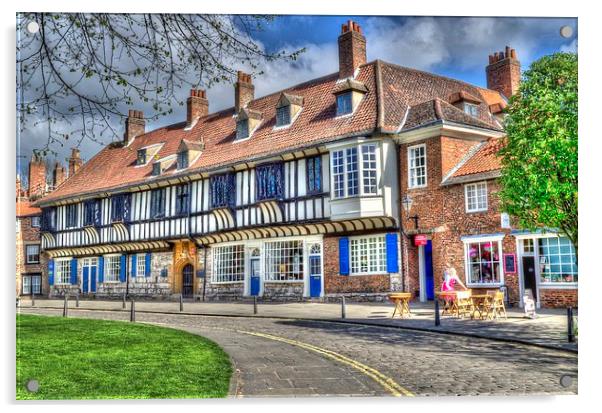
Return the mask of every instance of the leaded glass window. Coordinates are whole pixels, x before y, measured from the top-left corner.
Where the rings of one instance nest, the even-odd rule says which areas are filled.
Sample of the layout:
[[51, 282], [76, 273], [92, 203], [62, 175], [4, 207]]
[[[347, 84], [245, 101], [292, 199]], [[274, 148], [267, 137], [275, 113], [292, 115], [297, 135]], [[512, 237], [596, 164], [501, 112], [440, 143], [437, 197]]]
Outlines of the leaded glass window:
[[66, 209], [66, 227], [68, 228], [72, 228], [77, 226], [77, 221], [78, 217], [77, 210], [78, 205], [76, 204], [70, 204], [65, 207]]
[[248, 119], [245, 119], [237, 121], [236, 126], [236, 139], [244, 139], [249, 137], [249, 124]]
[[152, 190], [151, 195], [151, 218], [159, 218], [165, 216], [166, 202], [166, 193], [165, 188], [158, 189]]
[[348, 114], [352, 113], [352, 92], [343, 93], [339, 94], [336, 98], [337, 110], [337, 116]]
[[129, 218], [129, 204], [130, 198], [128, 194], [119, 194], [111, 197], [111, 221], [114, 222], [127, 221]]
[[100, 202], [97, 198], [92, 200], [85, 201], [84, 206], [84, 225], [87, 226], [96, 225], [100, 225]]
[[216, 175], [210, 177], [211, 199], [211, 207], [216, 208], [235, 207], [235, 198], [236, 194], [235, 187], [235, 175], [231, 173]]
[[314, 193], [318, 193], [322, 191], [322, 159], [320, 155], [306, 159], [306, 163], [308, 186], [307, 190], [310, 194]]
[[183, 184], [175, 187], [176, 194], [175, 213], [177, 215], [186, 215], [189, 211], [189, 202], [190, 198], [189, 193], [189, 184]]
[[277, 108], [276, 113], [276, 126], [285, 126], [290, 124], [291, 120], [291, 109], [290, 105], [286, 105], [281, 107]]
[[258, 166], [255, 171], [256, 175], [256, 198], [258, 201], [272, 199], [282, 199], [284, 190], [283, 167], [283, 163], [274, 163]]

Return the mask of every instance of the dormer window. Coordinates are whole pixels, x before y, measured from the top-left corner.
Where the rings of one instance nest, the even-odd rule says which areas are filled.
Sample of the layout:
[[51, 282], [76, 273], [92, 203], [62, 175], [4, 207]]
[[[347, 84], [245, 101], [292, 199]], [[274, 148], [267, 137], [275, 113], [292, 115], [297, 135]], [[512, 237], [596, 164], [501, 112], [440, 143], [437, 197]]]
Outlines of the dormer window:
[[472, 116], [477, 117], [478, 115], [478, 105], [472, 103], [464, 102], [464, 112], [469, 115]]
[[182, 151], [178, 153], [177, 160], [177, 169], [184, 169], [188, 167], [189, 161], [189, 152], [187, 151]]
[[137, 160], [136, 164], [138, 165], [142, 165], [146, 164], [147, 160], [147, 152], [146, 148], [142, 149], [139, 149], [137, 152]]
[[276, 126], [285, 126], [290, 124], [291, 122], [291, 109], [290, 105], [286, 105], [286, 106], [279, 107], [277, 108], [276, 117]]
[[162, 170], [161, 169], [161, 163], [159, 162], [157, 162], [153, 164], [152, 169], [152, 176], [157, 176], [161, 175]]
[[249, 137], [249, 124], [248, 119], [241, 119], [243, 120], [238, 120], [236, 126], [236, 139], [244, 139]]
[[338, 95], [336, 100], [337, 106], [337, 116], [339, 116], [352, 113], [353, 109], [352, 104], [352, 92], [347, 92]]

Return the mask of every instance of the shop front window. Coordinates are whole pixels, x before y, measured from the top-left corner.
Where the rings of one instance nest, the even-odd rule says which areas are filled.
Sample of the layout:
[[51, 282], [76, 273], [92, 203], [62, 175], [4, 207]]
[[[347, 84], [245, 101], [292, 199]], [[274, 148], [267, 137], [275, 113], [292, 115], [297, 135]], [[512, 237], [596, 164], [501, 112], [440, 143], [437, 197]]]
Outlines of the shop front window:
[[499, 284], [501, 281], [500, 259], [501, 253], [501, 248], [500, 241], [492, 240], [493, 241], [475, 242], [470, 242], [467, 246], [467, 275], [469, 284]]
[[265, 257], [265, 279], [268, 281], [299, 281], [303, 280], [303, 241], [296, 240], [286, 241], [266, 242], [264, 251]]
[[553, 284], [574, 283], [578, 282], [578, 273], [576, 256], [574, 247], [568, 238], [564, 237], [553, 237], [549, 238], [542, 238], [538, 239], [538, 245], [540, 272], [540, 282]]

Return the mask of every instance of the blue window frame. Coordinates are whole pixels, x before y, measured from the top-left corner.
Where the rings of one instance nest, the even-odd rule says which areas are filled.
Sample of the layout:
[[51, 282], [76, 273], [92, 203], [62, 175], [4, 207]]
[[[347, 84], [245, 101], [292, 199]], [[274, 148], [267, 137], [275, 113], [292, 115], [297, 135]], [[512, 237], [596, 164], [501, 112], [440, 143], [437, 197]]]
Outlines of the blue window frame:
[[291, 109], [290, 105], [284, 105], [286, 106], [279, 107], [277, 108], [276, 115], [276, 126], [282, 126], [289, 125], [291, 122]]
[[146, 149], [139, 149], [137, 152], [137, 165], [142, 165], [146, 164], [147, 160], [147, 153]]
[[111, 197], [111, 221], [114, 222], [128, 221], [129, 217], [129, 202], [130, 198], [128, 194], [119, 194]]
[[45, 208], [42, 210], [42, 214], [41, 231], [54, 231], [56, 228], [56, 210], [53, 206], [49, 208]]
[[272, 199], [281, 199], [283, 195], [284, 184], [283, 173], [283, 163], [273, 163], [259, 166], [256, 169], [256, 198], [258, 201]]
[[307, 158], [306, 165], [307, 175], [308, 189], [307, 187], [308, 193], [313, 194], [318, 193], [322, 191], [322, 159], [320, 154], [318, 156]]
[[159, 218], [165, 216], [166, 197], [166, 193], [165, 188], [161, 188], [152, 190], [151, 195], [151, 218]]
[[189, 184], [183, 184], [176, 187], [176, 201], [175, 206], [176, 212], [175, 210], [176, 215], [184, 215], [188, 214], [189, 210], [190, 199], [189, 192]]
[[337, 116], [343, 115], [347, 114], [352, 113], [352, 92], [345, 92], [347, 93], [342, 93], [336, 96]]
[[235, 197], [236, 193], [235, 188], [235, 175], [231, 173], [225, 173], [227, 174], [214, 175], [210, 177], [211, 201], [211, 208], [226, 208], [235, 206]]
[[66, 227], [68, 228], [72, 228], [77, 226], [77, 218], [78, 220], [77, 211], [77, 204], [70, 204], [66, 206]]
[[245, 119], [237, 121], [236, 128], [236, 139], [244, 139], [249, 137], [249, 126], [248, 119]]
[[89, 226], [93, 225], [97, 226], [100, 225], [100, 200], [96, 199], [85, 201], [84, 206], [84, 226]]
[[188, 157], [188, 151], [182, 151], [177, 154], [177, 169], [184, 169], [188, 167], [189, 160]]

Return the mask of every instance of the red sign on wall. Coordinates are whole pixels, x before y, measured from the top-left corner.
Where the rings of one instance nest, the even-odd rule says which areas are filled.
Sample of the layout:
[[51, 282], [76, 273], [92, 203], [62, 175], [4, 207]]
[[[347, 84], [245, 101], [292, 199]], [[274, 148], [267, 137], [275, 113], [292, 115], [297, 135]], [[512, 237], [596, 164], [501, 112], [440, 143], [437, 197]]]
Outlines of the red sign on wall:
[[426, 245], [428, 240], [426, 235], [415, 235], [414, 238], [414, 245], [417, 246], [422, 246]]

